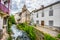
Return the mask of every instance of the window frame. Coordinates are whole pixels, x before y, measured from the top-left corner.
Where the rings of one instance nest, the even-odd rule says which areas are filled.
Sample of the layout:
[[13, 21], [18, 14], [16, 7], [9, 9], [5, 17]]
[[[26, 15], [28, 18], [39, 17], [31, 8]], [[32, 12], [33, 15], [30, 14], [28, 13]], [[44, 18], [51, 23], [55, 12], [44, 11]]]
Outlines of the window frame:
[[44, 17], [44, 10], [42, 10], [42, 17]]
[[39, 20], [36, 20], [36, 24], [39, 24]]
[[38, 13], [37, 11], [37, 16], [36, 16], [38, 19]]
[[53, 11], [52, 7], [50, 7], [49, 14], [49, 16], [53, 16]]
[[[53, 26], [54, 22], [53, 20], [49, 20], [49, 26]], [[50, 25], [50, 23], [51, 23], [51, 24]]]

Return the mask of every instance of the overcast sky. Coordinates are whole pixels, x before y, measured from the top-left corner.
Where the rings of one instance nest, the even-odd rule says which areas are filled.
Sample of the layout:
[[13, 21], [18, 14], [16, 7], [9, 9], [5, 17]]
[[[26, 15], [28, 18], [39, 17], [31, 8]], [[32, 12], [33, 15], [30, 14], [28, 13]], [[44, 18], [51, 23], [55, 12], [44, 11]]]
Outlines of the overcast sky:
[[10, 13], [14, 14], [18, 12], [21, 12], [21, 10], [24, 4], [25, 4], [28, 9], [30, 12], [36, 8], [36, 9], [40, 8], [41, 4], [42, 5], [46, 6], [53, 3], [57, 1], [60, 1], [58, 0], [11, 0], [10, 3], [11, 1], [10, 6]]

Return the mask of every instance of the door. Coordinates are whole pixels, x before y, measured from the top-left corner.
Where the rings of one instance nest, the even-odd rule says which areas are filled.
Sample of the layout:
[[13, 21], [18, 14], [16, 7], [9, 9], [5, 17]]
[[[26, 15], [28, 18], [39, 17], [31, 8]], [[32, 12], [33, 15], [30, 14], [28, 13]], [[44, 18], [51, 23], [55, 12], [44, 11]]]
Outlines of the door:
[[41, 26], [44, 26], [44, 21], [41, 21]]

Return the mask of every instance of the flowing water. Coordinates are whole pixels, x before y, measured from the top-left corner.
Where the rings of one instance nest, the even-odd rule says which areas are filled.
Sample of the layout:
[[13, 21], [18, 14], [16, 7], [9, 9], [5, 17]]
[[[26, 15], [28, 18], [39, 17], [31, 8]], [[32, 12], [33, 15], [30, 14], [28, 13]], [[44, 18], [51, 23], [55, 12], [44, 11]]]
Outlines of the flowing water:
[[13, 33], [12, 35], [11, 35], [13, 40], [30, 40], [30, 39], [27, 34], [27, 33], [21, 30], [18, 30], [16, 27], [16, 25], [12, 25], [11, 28], [11, 29]]

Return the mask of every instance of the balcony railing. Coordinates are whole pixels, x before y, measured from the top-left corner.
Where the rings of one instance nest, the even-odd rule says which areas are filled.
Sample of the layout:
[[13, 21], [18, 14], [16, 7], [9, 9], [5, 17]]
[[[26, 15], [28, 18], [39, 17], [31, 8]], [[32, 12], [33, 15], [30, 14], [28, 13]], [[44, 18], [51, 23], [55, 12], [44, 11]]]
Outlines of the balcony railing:
[[4, 13], [8, 13], [9, 15], [9, 8], [8, 8], [4, 5], [1, 3], [0, 4], [0, 10], [4, 12]]

